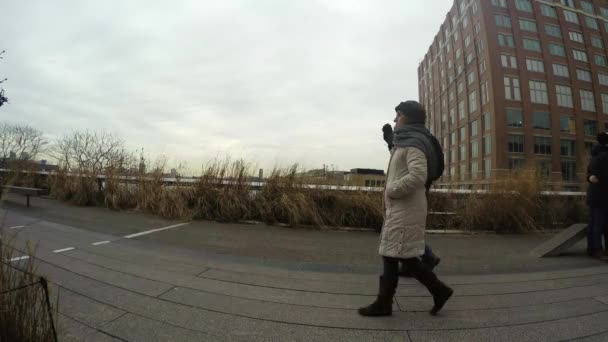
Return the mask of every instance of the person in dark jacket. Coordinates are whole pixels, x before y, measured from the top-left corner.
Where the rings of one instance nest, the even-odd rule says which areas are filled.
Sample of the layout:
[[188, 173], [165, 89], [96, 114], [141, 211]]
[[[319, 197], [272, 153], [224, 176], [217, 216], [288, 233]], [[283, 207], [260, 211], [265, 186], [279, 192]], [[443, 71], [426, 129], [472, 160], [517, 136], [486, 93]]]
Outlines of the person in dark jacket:
[[[439, 264], [441, 259], [435, 254], [427, 243], [425, 246], [424, 254], [420, 257], [424, 265], [431, 270], [432, 270]], [[387, 123], [382, 128], [384, 141], [387, 143], [388, 149], [390, 152], [394, 148], [393, 139], [393, 130], [391, 125]], [[399, 275], [405, 277], [412, 277], [411, 272], [407, 268], [404, 262], [400, 262]], [[431, 184], [425, 184], [427, 197], [428, 199], [428, 193], [430, 189]]]
[[587, 192], [587, 204], [590, 209], [590, 221], [587, 231], [588, 253], [592, 256], [608, 262], [608, 254], [605, 254], [602, 244], [602, 235], [604, 238], [604, 244], [608, 253], [608, 134], [602, 131], [597, 138], [598, 144], [593, 147], [592, 152], [592, 158], [589, 164], [587, 172], [587, 180], [589, 184]]

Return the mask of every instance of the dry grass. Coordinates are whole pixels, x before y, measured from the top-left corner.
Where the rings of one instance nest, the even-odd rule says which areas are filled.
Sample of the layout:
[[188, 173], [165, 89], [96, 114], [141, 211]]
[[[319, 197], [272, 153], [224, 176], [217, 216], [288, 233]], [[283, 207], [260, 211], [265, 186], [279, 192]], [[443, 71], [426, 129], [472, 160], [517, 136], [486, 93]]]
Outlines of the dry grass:
[[[200, 219], [224, 222], [236, 222], [246, 220], [260, 221], [269, 224], [286, 224], [290, 226], [339, 227], [361, 227], [379, 229], [382, 224], [382, 193], [346, 190], [311, 189], [305, 185], [307, 179], [299, 176], [302, 170], [296, 165], [286, 169], [274, 169], [261, 188], [252, 189], [249, 181], [253, 168], [242, 161], [225, 160], [210, 163], [194, 183], [163, 184], [163, 163], [156, 165], [151, 172], [136, 177], [127, 184], [119, 176], [119, 172], [108, 170], [103, 190], [98, 192], [98, 186], [93, 176], [71, 177], [62, 171], [49, 180], [52, 197], [81, 205], [98, 205], [117, 210], [136, 210], [155, 214], [168, 218], [185, 220]], [[476, 230], [489, 230], [501, 233], [533, 232], [544, 229], [562, 228], [572, 223], [586, 221], [584, 199], [576, 197], [567, 198], [541, 196], [545, 181], [535, 170], [524, 169], [497, 180], [492, 185], [491, 194], [472, 194], [430, 193], [429, 198], [429, 210], [437, 212], [453, 212], [457, 215], [430, 215], [429, 228]]]

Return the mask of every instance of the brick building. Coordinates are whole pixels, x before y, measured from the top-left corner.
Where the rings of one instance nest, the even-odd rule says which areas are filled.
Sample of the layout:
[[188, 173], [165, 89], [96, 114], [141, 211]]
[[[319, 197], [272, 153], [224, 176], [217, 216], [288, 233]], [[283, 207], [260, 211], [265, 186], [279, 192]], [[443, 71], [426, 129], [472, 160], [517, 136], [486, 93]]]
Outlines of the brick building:
[[418, 69], [420, 102], [425, 105], [429, 114], [429, 129], [441, 140], [446, 157], [446, 170], [442, 182], [458, 183], [464, 188], [476, 183], [485, 183], [494, 177], [525, 165], [535, 166], [553, 182], [562, 182], [574, 190], [583, 180], [590, 149], [599, 130], [608, 130], [608, 2], [597, 0], [456, 0]]

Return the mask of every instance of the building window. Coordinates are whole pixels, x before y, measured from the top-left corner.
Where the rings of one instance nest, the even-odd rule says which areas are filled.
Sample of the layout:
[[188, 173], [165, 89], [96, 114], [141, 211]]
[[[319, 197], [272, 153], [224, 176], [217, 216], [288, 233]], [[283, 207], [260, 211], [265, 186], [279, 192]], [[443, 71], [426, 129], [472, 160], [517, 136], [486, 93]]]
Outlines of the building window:
[[466, 139], [466, 133], [467, 129], [466, 126], [463, 126], [459, 128], [459, 142], [464, 142]]
[[489, 179], [491, 176], [491, 161], [488, 157], [487, 159], [484, 159], [484, 178]]
[[546, 112], [533, 112], [532, 119], [532, 124], [534, 129], [549, 130], [551, 129], [551, 124], [550, 113]]
[[482, 105], [484, 105], [488, 103], [489, 102], [488, 93], [487, 81], [485, 81], [481, 86], [481, 97]]
[[541, 48], [540, 41], [535, 39], [525, 38], [523, 40], [523, 44], [524, 48], [531, 51], [540, 52], [541, 50]]
[[566, 6], [573, 8], [575, 8], [574, 1], [575, 0], [560, 0], [561, 3]]
[[460, 81], [457, 86], [458, 94], [461, 94], [464, 90], [464, 85], [462, 81]]
[[570, 157], [574, 157], [575, 155], [575, 140], [563, 139], [560, 142], [560, 154], [561, 156]]
[[465, 106], [464, 100], [463, 100], [459, 102], [458, 107], [458, 116], [459, 120], [461, 120], [465, 118], [464, 104]]
[[495, 6], [505, 8], [507, 8], [507, 4], [506, 1], [508, 0], [492, 0], [492, 4]]
[[566, 65], [558, 64], [553, 64], [553, 71], [555, 76], [559, 76], [569, 78], [569, 70], [567, 66]]
[[573, 101], [571, 89], [569, 86], [557, 85], [556, 86], [556, 90], [557, 102], [558, 106], [566, 107], [569, 108], [573, 108]]
[[600, 13], [601, 15], [604, 19], [608, 19], [608, 8], [600, 7]]
[[469, 114], [470, 114], [474, 113], [477, 109], [476, 91], [474, 91], [469, 94], [469, 105], [468, 103], [469, 110]]
[[573, 49], [572, 52], [573, 52], [573, 56], [575, 60], [584, 62], [588, 62], [588, 60], [586, 52], [584, 51]]
[[577, 76], [578, 80], [589, 82], [592, 82], [591, 74], [590, 71], [581, 69], [577, 69]]
[[483, 154], [485, 155], [489, 155], [493, 152], [491, 151], [492, 147], [491, 140], [491, 136], [484, 136], [483, 139]]
[[587, 1], [582, 1], [584, 0], [580, 1], [581, 7], [583, 10], [584, 11], [588, 13], [593, 14], [595, 13], [594, 10], [593, 4]]
[[545, 4], [540, 4], [540, 7], [542, 15], [553, 18], [557, 18], [557, 14], [555, 8]]
[[565, 161], [561, 161], [561, 163], [562, 179], [565, 181], [572, 181], [576, 180], [576, 162], [574, 161], [567, 160]]
[[470, 147], [471, 155], [471, 159], [476, 158], [478, 158], [479, 154], [478, 147], [478, 142], [476, 141], [472, 141], [470, 145], [471, 145]]
[[552, 167], [551, 160], [544, 159], [540, 159], [542, 160], [537, 161], [537, 170], [541, 176], [545, 177], [546, 178], [550, 177], [552, 171]]
[[510, 134], [508, 137], [508, 152], [513, 153], [523, 153], [524, 151], [524, 136], [522, 135], [516, 135]]
[[598, 121], [585, 119], [584, 122], [584, 132], [585, 136], [596, 136], [597, 134], [598, 129], [597, 124], [597, 122]]
[[537, 26], [535, 21], [526, 20], [522, 19], [519, 19], [520, 29], [525, 31], [536, 32], [538, 31]]
[[457, 44], [459, 41], [459, 33], [456, 29], [453, 33], [453, 39], [455, 44]]
[[594, 36], [592, 36], [591, 39], [592, 46], [597, 48], [602, 49], [604, 48], [603, 41], [600, 37]]
[[597, 20], [594, 18], [590, 18], [592, 17], [585, 16], [585, 22], [587, 27], [594, 30], [599, 30], [599, 26]]
[[550, 43], [548, 46], [549, 47], [549, 51], [551, 55], [565, 57], [566, 55], [564, 46], [562, 45]]
[[529, 59], [527, 58], [526, 60], [527, 70], [533, 72], [545, 73], [544, 67], [544, 64], [542, 60]]
[[521, 109], [508, 109], [506, 110], [507, 118], [507, 126], [510, 127], [515, 127], [519, 128], [523, 127], [523, 120], [522, 113]]
[[540, 81], [529, 81], [530, 92], [531, 100], [534, 103], [544, 104], [548, 104], [548, 99], [547, 86], [546, 82]]
[[594, 57], [595, 61], [596, 64], [600, 66], [607, 66], [607, 60], [605, 55], [597, 55], [597, 53]]
[[516, 158], [510, 158], [508, 159], [509, 169], [512, 170], [516, 170], [521, 169], [524, 167], [525, 163], [524, 159]]
[[585, 141], [584, 143], [584, 147], [587, 155], [590, 155], [592, 151], [592, 149], [594, 145], [594, 143], [590, 141]]
[[460, 147], [460, 161], [465, 161], [467, 158], [467, 149], [466, 144], [461, 144]]
[[498, 39], [499, 45], [505, 47], [509, 47], [513, 48], [514, 46], [514, 42], [513, 35], [507, 34], [498, 34]]
[[480, 74], [482, 74], [486, 71], [487, 67], [486, 69], [486, 63], [485, 59], [482, 59], [479, 64], [479, 69]]
[[458, 59], [459, 59], [461, 54], [461, 50], [460, 48], [456, 50], [455, 53], [455, 58]]
[[530, 0], [516, 0], [516, 8], [521, 11], [530, 12], [532, 12], [532, 6]]
[[450, 132], [450, 140], [451, 144], [450, 144], [451, 146], [456, 145], [456, 132], [452, 132], [451, 134]]
[[581, 43], [584, 43], [584, 39], [582, 33], [571, 31], [570, 30], [569, 35], [570, 39], [573, 41]]
[[479, 33], [481, 28], [480, 27], [480, 23], [476, 23], [474, 26], [474, 33], [477, 34]]
[[501, 54], [501, 62], [503, 67], [508, 68], [512, 68], [516, 69], [517, 67], [517, 61], [516, 57], [511, 55]]
[[475, 75], [473, 71], [471, 71], [467, 76], [467, 84], [470, 85], [474, 82], [475, 78]]
[[473, 60], [473, 54], [471, 53], [467, 55], [465, 59], [466, 64], [469, 65]]
[[605, 85], [608, 86], [608, 75], [600, 73], [598, 75], [599, 82], [601, 85]]
[[487, 112], [483, 114], [482, 119], [483, 127], [484, 131], [490, 130], [491, 128], [491, 121], [489, 113], [488, 114]]
[[471, 41], [471, 39], [470, 35], [466, 35], [468, 36], [465, 39], [465, 48], [469, 46]]
[[465, 181], [467, 178], [467, 168], [466, 170], [467, 165], [464, 163], [463, 162], [460, 166], [460, 179], [461, 181]]
[[583, 110], [588, 111], [594, 112], [596, 111], [594, 99], [594, 95], [592, 91], [584, 90], [580, 90], [580, 94], [582, 107]]
[[504, 77], [505, 94], [505, 98], [508, 100], [520, 101], [521, 99], [520, 87], [519, 78], [507, 76]]
[[534, 137], [534, 153], [537, 154], [550, 155], [551, 153], [551, 138], [549, 137]]
[[578, 15], [574, 12], [564, 10], [564, 16], [566, 21], [571, 23], [578, 24], [579, 24]]
[[559, 38], [561, 38], [561, 31], [560, 27], [555, 25], [545, 24], [545, 30], [547, 34], [547, 35]]
[[565, 133], [575, 134], [576, 132], [576, 127], [575, 120], [573, 117], [566, 115], [562, 115], [560, 118], [560, 132]]
[[451, 108], [450, 111], [449, 117], [450, 119], [450, 123], [451, 125], [455, 123], [455, 108]]
[[478, 171], [479, 173], [478, 166], [478, 161], [474, 160], [476, 161], [472, 161], [470, 165], [471, 169], [471, 179], [473, 180], [477, 179]]
[[608, 114], [608, 94], [606, 94], [602, 93], [601, 96], [602, 105], [602, 109], [604, 114]]
[[478, 134], [478, 120], [475, 120], [470, 123], [470, 137], [472, 138], [477, 136]]

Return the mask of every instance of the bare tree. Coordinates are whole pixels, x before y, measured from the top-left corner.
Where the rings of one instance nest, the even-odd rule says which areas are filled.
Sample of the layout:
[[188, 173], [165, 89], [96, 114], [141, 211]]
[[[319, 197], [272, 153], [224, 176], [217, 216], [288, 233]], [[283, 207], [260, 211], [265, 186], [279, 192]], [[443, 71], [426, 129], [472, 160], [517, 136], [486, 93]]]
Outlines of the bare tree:
[[0, 160], [7, 160], [11, 159], [22, 160], [31, 160], [36, 158], [40, 153], [44, 152], [48, 142], [44, 136], [42, 131], [28, 125], [15, 125], [4, 123], [0, 123]]
[[[4, 89], [0, 88], [0, 108], [4, 103], [8, 102], [8, 97], [7, 99], [4, 95]], [[4, 50], [0, 52], [0, 59], [3, 59], [2, 55], [6, 52]], [[6, 79], [0, 80], [0, 84], [5, 82], [8, 79], [4, 78]]]
[[123, 168], [132, 162], [132, 157], [125, 151], [124, 142], [119, 138], [107, 132], [102, 131], [98, 132], [87, 131], [76, 131], [70, 134], [65, 135], [57, 140], [52, 149], [54, 157], [59, 161], [60, 165], [70, 171], [89, 172], [100, 173], [105, 171], [110, 168], [117, 169]]

